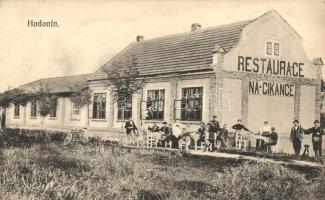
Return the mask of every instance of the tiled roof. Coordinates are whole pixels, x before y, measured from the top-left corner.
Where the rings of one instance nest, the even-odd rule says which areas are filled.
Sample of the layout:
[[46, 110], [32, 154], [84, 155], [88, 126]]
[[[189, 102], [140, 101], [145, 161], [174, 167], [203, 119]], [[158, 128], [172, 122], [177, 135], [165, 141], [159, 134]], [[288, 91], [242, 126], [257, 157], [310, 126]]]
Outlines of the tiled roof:
[[28, 83], [17, 88], [32, 89], [37, 88], [41, 86], [45, 86], [49, 91], [51, 93], [66, 93], [71, 92], [75, 89], [80, 88], [80, 89], [84, 89], [88, 87], [87, 78], [88, 75], [89, 77], [89, 74], [81, 74], [83, 75], [66, 76], [62, 77], [58, 77], [42, 79]]
[[104, 77], [102, 71], [105, 68], [114, 66], [114, 63], [122, 63], [132, 59], [132, 58], [136, 58], [137, 66], [140, 75], [150, 75], [174, 73], [180, 72], [201, 71], [212, 70], [211, 66], [213, 57], [213, 53], [212, 52], [216, 45], [221, 45], [227, 52], [239, 42], [242, 28], [252, 21], [248, 20], [235, 23], [208, 28], [202, 29], [196, 31], [162, 37], [131, 43], [129, 46], [114, 57], [93, 74], [88, 77], [89, 80], [96, 80]]

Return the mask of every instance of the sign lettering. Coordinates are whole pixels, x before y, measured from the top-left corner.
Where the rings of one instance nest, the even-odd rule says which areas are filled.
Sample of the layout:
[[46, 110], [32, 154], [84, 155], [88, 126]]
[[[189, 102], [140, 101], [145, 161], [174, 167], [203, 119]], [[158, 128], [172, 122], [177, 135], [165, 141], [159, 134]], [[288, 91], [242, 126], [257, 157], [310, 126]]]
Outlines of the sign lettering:
[[280, 60], [261, 58], [246, 57], [242, 56], [238, 56], [238, 71], [249, 72], [260, 73], [264, 74], [277, 75], [291, 77], [304, 77], [303, 73], [303, 69], [304, 63], [300, 63]]
[[293, 97], [295, 94], [295, 85], [293, 84], [283, 83], [279, 83], [260, 81], [249, 81], [248, 93], [250, 94], [257, 95], [277, 96]]

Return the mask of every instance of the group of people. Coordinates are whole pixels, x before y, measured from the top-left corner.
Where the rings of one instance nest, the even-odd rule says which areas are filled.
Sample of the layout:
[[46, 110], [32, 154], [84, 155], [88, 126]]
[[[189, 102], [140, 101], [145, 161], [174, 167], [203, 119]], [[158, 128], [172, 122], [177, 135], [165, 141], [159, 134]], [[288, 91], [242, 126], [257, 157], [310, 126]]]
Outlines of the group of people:
[[[206, 144], [210, 151], [215, 150], [217, 142], [219, 140], [222, 148], [228, 148], [227, 138], [228, 136], [227, 124], [225, 124], [221, 127], [217, 119], [217, 116], [213, 116], [213, 119], [207, 123], [201, 122], [200, 126], [196, 132], [199, 136], [197, 142], [199, 146], [202, 142]], [[304, 134], [312, 134], [312, 139], [313, 149], [315, 153], [315, 157], [319, 157], [322, 156], [322, 135], [325, 135], [324, 130], [320, 126], [320, 122], [317, 120], [314, 121], [314, 127], [307, 129], [302, 128], [298, 120], [294, 120], [293, 123], [290, 134], [290, 141], [292, 142], [296, 157], [300, 155], [302, 140]], [[159, 132], [163, 134], [159, 142], [159, 145], [164, 146], [165, 143], [171, 141], [173, 148], [180, 148], [180, 141], [184, 140], [188, 137], [188, 132], [184, 126], [176, 119], [174, 124], [170, 125], [164, 121], [162, 127], [158, 127], [156, 123], [148, 127], [148, 130], [152, 132]], [[262, 137], [257, 137], [256, 142], [256, 149], [260, 150], [271, 149], [271, 146], [277, 145], [278, 135], [273, 126], [272, 128], [266, 120], [257, 135]], [[132, 133], [136, 134], [138, 129], [133, 121], [130, 120], [125, 123], [124, 127], [128, 136]], [[248, 128], [243, 125], [241, 119], [238, 119], [236, 124], [230, 127], [236, 131], [242, 131], [251, 132]], [[194, 143], [193, 139], [190, 143]]]
[[320, 126], [320, 122], [317, 120], [314, 121], [314, 127], [312, 127], [308, 129], [303, 129], [298, 120], [294, 120], [293, 122], [293, 126], [290, 133], [290, 141], [292, 142], [296, 157], [300, 156], [300, 151], [301, 151], [303, 135], [305, 134], [308, 135], [312, 134], [312, 141], [313, 149], [315, 153], [315, 158], [320, 158], [322, 155], [322, 136], [325, 135], [324, 131]]

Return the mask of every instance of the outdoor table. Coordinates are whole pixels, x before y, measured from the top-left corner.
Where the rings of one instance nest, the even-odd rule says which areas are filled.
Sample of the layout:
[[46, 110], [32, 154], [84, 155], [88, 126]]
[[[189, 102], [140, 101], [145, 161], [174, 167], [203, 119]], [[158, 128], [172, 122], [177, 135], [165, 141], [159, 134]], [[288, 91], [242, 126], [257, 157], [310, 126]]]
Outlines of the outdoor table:
[[256, 148], [257, 142], [258, 139], [264, 141], [266, 143], [267, 143], [271, 140], [269, 139], [271, 138], [267, 137], [261, 135], [253, 134], [250, 136], [251, 147], [252, 146]]

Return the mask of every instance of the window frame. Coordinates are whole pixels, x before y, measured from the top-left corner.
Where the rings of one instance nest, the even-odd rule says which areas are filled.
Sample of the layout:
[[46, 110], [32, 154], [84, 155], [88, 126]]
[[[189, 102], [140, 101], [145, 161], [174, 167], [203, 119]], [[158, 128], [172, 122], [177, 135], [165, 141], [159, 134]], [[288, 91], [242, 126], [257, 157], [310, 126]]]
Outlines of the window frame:
[[[181, 88], [181, 99], [180, 120], [183, 121], [202, 121], [203, 117], [203, 96], [204, 88], [203, 86], [199, 86], [197, 87], [185, 87]], [[193, 110], [192, 111], [188, 111], [188, 105], [190, 102], [191, 100], [192, 108], [189, 109], [194, 109], [198, 109], [193, 106], [197, 106], [201, 109], [199, 111], [195, 110], [193, 113]], [[199, 95], [198, 97], [190, 98], [189, 98], [186, 96], [184, 96], [184, 93], [191, 93], [194, 95]], [[186, 90], [193, 90], [193, 94], [192, 92], [186, 92]], [[195, 115], [199, 117], [190, 117], [193, 116], [194, 114], [194, 112], [196, 112]], [[194, 90], [198, 90], [198, 93], [195, 94]]]
[[273, 55], [273, 42], [268, 41], [266, 44], [266, 55], [271, 56]]
[[[98, 93], [94, 93], [93, 95], [92, 116], [93, 119], [106, 119], [106, 110], [107, 102], [106, 97], [107, 99], [107, 94], [104, 92], [96, 92]], [[96, 99], [95, 99], [97, 95], [97, 99], [100, 95], [104, 101], [99, 102], [103, 105], [100, 106], [102, 110], [98, 110], [98, 106], [97, 108], [98, 103]]]
[[273, 40], [267, 40], [265, 43], [265, 50], [264, 55], [267, 57], [279, 58], [281, 55], [281, 43], [277, 41]]
[[57, 110], [58, 100], [56, 99], [51, 100], [54, 101], [54, 106], [55, 104], [54, 108], [51, 109], [49, 113], [49, 118], [56, 118], [57, 116]]
[[[71, 119], [75, 120], [79, 120], [80, 118], [80, 108], [76, 106], [72, 101], [71, 103]], [[78, 110], [78, 114], [74, 114], [74, 110], [75, 111]]]
[[132, 95], [130, 95], [126, 97], [122, 96], [119, 96], [119, 98], [117, 102], [117, 120], [121, 121], [125, 121], [131, 119], [132, 119]]
[[18, 104], [14, 104], [14, 117], [18, 118], [19, 116], [20, 118], [20, 105]]
[[[276, 42], [274, 42], [273, 45], [273, 50], [274, 56], [280, 56], [280, 43]], [[276, 46], [277, 44], [277, 48], [276, 50]], [[277, 54], [276, 52], [277, 49]]]
[[30, 104], [30, 118], [37, 118], [37, 101], [35, 100], [33, 101], [31, 101]]
[[[166, 90], [164, 89], [151, 89], [146, 91], [147, 92], [146, 101], [146, 114], [147, 114], [145, 119], [147, 120], [160, 121], [164, 121], [165, 117], [165, 106]], [[152, 110], [152, 117], [149, 117], [148, 115], [150, 106], [151, 108], [153, 104], [154, 110], [150, 109]], [[155, 98], [151, 98], [154, 97], [159, 97], [154, 99]]]

